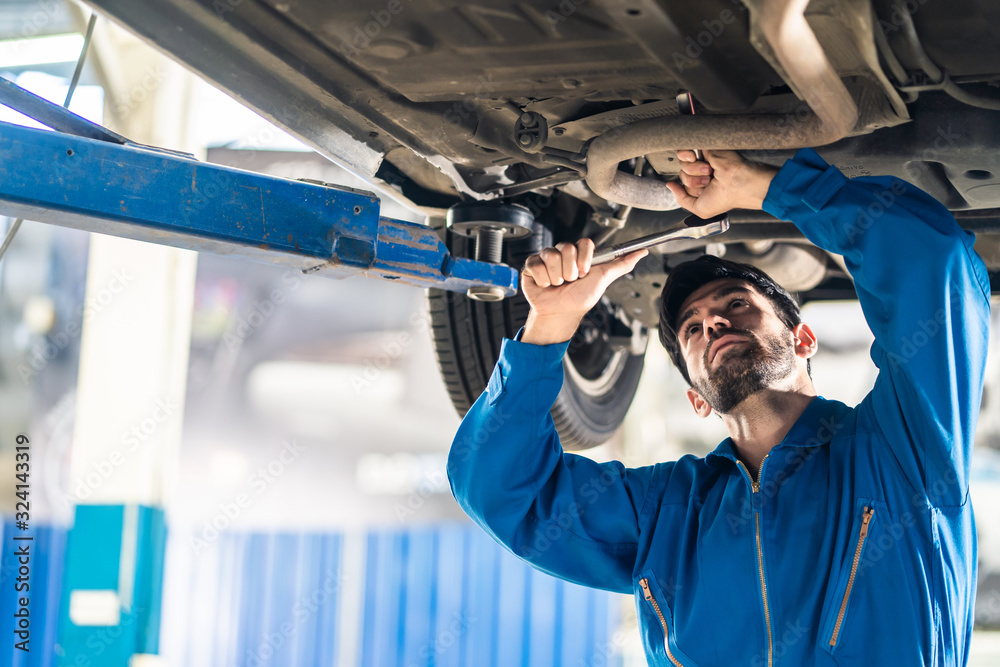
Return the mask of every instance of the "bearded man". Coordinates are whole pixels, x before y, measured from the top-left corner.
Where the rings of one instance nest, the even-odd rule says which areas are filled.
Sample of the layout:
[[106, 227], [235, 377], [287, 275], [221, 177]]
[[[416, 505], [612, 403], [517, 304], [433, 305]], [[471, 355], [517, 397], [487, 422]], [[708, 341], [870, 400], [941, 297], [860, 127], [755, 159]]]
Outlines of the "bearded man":
[[712, 453], [635, 469], [563, 452], [549, 411], [562, 385], [562, 356], [581, 320], [614, 280], [632, 270], [647, 250], [592, 267], [593, 243], [559, 244], [526, 260], [521, 287], [532, 308], [524, 328], [504, 343], [488, 387], [465, 416], [450, 452], [448, 470], [454, 496], [470, 516], [511, 552], [545, 572], [583, 585], [634, 594], [647, 662], [664, 666], [965, 665], [972, 631], [977, 541], [968, 487], [969, 463], [981, 400], [989, 327], [989, 282], [986, 267], [973, 250], [973, 239], [938, 201], [902, 180], [886, 177], [847, 178], [808, 148], [778, 169], [745, 161], [734, 152], [704, 151], [705, 162], [683, 150], [681, 183], [667, 184], [683, 207], [705, 218], [732, 209], [760, 209], [794, 223], [815, 246], [843, 256], [875, 340], [870, 354], [880, 372], [872, 391], [855, 408], [817, 395], [808, 368], [818, 342], [790, 295], [759, 269], [707, 256], [672, 269], [661, 298], [659, 338], [688, 383], [687, 397], [699, 416], [720, 415], [730, 435]]

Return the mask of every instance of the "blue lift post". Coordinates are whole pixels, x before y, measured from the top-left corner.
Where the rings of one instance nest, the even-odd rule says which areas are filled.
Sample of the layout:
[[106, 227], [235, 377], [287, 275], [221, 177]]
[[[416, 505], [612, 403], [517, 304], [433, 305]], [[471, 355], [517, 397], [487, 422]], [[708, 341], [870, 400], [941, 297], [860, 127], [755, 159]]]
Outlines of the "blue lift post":
[[[380, 217], [380, 199], [369, 192], [277, 178], [199, 162], [193, 156], [137, 144], [69, 112], [0, 78], [0, 102], [54, 129], [50, 132], [0, 122], [0, 214], [136, 240], [266, 262], [335, 278], [361, 275], [466, 293], [470, 287], [495, 287], [509, 297], [517, 293], [517, 272], [509, 266], [452, 257], [434, 230], [427, 226]], [[98, 632], [117, 639], [104, 648], [100, 664], [125, 666], [134, 654], [158, 654], [159, 616], [166, 529], [161, 508], [133, 505], [83, 505], [77, 507], [67, 546], [67, 564], [64, 570], [60, 638], [62, 664], [82, 664], [77, 659], [92, 648], [88, 643]], [[69, 592], [117, 591], [122, 584], [133, 589], [131, 612], [123, 610], [117, 626], [75, 626], [69, 619]], [[124, 548], [126, 524], [132, 526], [128, 542], [136, 547], [135, 570], [123, 584], [119, 554]]]
[[0, 214], [99, 233], [276, 264], [337, 278], [360, 275], [465, 293], [472, 286], [501, 287], [509, 298], [517, 292], [517, 271], [508, 266], [452, 257], [434, 230], [425, 225], [380, 217], [380, 201], [373, 193], [280, 178], [200, 162], [188, 155], [136, 144], [0, 78], [0, 102], [57, 130], [45, 131], [0, 122]]

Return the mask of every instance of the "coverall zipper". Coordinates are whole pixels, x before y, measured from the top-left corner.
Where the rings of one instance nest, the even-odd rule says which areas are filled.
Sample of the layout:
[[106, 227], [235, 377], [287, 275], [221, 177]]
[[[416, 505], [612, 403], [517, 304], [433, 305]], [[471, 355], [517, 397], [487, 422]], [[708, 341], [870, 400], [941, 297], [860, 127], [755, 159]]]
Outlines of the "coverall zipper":
[[764, 570], [760, 522], [761, 500], [760, 495], [760, 482], [762, 472], [769, 454], [764, 457], [758, 470], [757, 478], [755, 480], [747, 468], [741, 461], [737, 460], [737, 463], [751, 481], [753, 507], [754, 511], [756, 539], [756, 547], [761, 591], [764, 610], [767, 639], [767, 667], [773, 667], [773, 647], [771, 623]]
[[874, 513], [874, 507], [866, 506], [864, 509], [863, 517], [858, 539], [851, 571], [834, 628], [829, 643], [831, 647], [836, 646], [837, 641], [846, 612], [853, 585], [859, 564], [860, 558], [866, 538], [870, 521]]
[[664, 633], [664, 643], [667, 656], [676, 667], [683, 667], [682, 663], [674, 656], [669, 645], [668, 634], [668, 627], [665, 619], [657, 602], [653, 596], [649, 587], [647, 578], [642, 578], [639, 582], [646, 600], [650, 603], [658, 617]]

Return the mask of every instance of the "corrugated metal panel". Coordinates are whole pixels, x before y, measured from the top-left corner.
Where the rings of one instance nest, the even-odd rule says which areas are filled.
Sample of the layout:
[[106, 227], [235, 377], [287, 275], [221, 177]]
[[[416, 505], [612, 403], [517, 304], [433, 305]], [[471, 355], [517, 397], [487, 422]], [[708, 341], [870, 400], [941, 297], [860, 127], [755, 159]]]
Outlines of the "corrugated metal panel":
[[[344, 535], [222, 533], [212, 548], [194, 556], [184, 536], [172, 535], [172, 544], [184, 547], [168, 550], [164, 651], [169, 664], [187, 667], [340, 665], [341, 642], [356, 642], [353, 662], [342, 667], [505, 667], [513, 665], [548, 667], [616, 664], [605, 652], [611, 635], [616, 596], [562, 582], [533, 570], [506, 552], [474, 525], [456, 524], [401, 530], [374, 530], [361, 537], [364, 553], [360, 567], [343, 568]], [[363, 593], [355, 598], [341, 593], [359, 584]]]
[[[4, 517], [2, 523], [2, 555], [0, 559], [0, 637], [4, 638], [0, 646], [0, 664], [15, 667], [49, 667], [56, 664], [54, 650], [59, 619], [61, 584], [67, 532], [64, 528], [42, 525], [34, 521], [30, 532], [17, 531], [12, 518]], [[14, 648], [15, 613], [18, 598], [25, 596], [25, 591], [16, 591], [19, 564], [14, 553], [18, 545], [30, 544], [30, 636], [29, 653]], [[35, 535], [32, 542], [17, 542], [12, 539], [12, 535]]]
[[187, 667], [280, 667], [306, 665], [335, 665], [337, 616], [343, 574], [341, 570], [342, 536], [333, 534], [248, 534], [231, 531], [222, 533], [207, 549], [191, 550], [189, 536], [172, 534], [168, 545], [164, 605], [163, 655], [169, 664]]
[[[190, 535], [171, 533], [168, 540], [161, 648], [167, 664], [178, 667], [510, 667], [574, 667], [617, 664], [605, 654], [612, 628], [616, 596], [559, 581], [529, 568], [500, 547], [474, 525], [452, 524], [405, 530], [372, 531], [360, 537], [364, 555], [358, 567], [344, 568], [345, 535], [338, 534], [249, 534], [230, 531], [222, 533], [207, 549], [193, 549]], [[36, 526], [32, 557], [31, 653], [17, 652], [9, 641], [0, 650], [0, 663], [17, 667], [53, 667], [67, 530], [49, 526]], [[12, 637], [17, 563], [13, 557], [12, 522], [3, 523], [3, 553], [0, 565], [0, 635]], [[357, 645], [350, 660], [343, 660], [345, 642]], [[358, 585], [360, 596], [343, 594]]]

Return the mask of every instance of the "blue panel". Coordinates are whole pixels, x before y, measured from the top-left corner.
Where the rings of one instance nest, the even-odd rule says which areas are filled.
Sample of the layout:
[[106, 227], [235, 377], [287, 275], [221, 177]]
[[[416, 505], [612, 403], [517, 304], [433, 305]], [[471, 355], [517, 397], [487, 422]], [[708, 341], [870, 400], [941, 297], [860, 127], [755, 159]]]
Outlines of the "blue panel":
[[567, 585], [560, 581], [553, 596], [552, 635], [553, 642], [552, 647], [553, 655], [551, 664], [558, 666], [570, 663], [563, 663], [563, 656], [565, 639], [569, 636], [577, 636], [576, 632], [566, 634], [566, 629], [573, 629], [571, 625], [569, 628], [563, 623], [564, 606], [565, 607], [564, 601], [567, 596]]
[[362, 666], [367, 667], [394, 667], [399, 664], [400, 609], [405, 603], [405, 592], [402, 567], [408, 544], [408, 534], [404, 532], [374, 532], [369, 541], [365, 604], [365, 622], [363, 630], [363, 644]]
[[[425, 225], [380, 218], [380, 201], [371, 193], [288, 180], [205, 163], [167, 151], [0, 123], [0, 214], [126, 238], [283, 265], [312, 273], [340, 277], [359, 274], [416, 285], [463, 292], [476, 284], [502, 287], [507, 297], [516, 294], [518, 271], [508, 266], [452, 257], [434, 230]], [[0, 95], [12, 85], [0, 84]], [[57, 107], [59, 117], [67, 114]]]
[[[530, 643], [530, 664], [534, 667], [559, 667], [556, 658], [555, 643], [563, 641], [563, 636], [556, 634], [556, 620], [558, 612], [556, 600], [564, 587], [564, 583], [544, 573], [533, 569], [529, 570], [531, 579], [531, 594], [525, 605], [531, 633]], [[577, 635], [576, 640], [581, 640]]]
[[59, 624], [60, 601], [67, 535], [67, 529], [54, 526], [43, 526], [36, 531], [36, 540], [38, 547], [37, 557], [33, 562], [32, 578], [34, 582], [32, 603], [35, 626], [32, 637], [38, 652], [32, 661], [22, 661], [13, 664], [26, 666], [30, 665], [47, 666], [55, 664], [54, 648], [57, 640]]
[[[263, 667], [336, 665], [340, 642], [348, 641], [358, 646], [358, 667], [475, 667], [620, 665], [619, 647], [610, 644], [611, 606], [619, 597], [562, 582], [533, 570], [504, 550], [474, 525], [455, 523], [400, 530], [380, 530], [367, 533], [364, 572], [342, 572], [344, 539], [340, 534], [221, 534], [212, 549], [192, 559], [189, 548], [171, 552], [191, 561], [177, 571], [187, 571], [187, 582], [173, 582], [190, 600], [173, 608], [182, 629], [171, 638], [189, 645], [172, 649], [186, 667]], [[343, 598], [343, 578], [363, 577], [363, 609], [356, 600]], [[341, 617], [358, 618], [358, 637], [338, 637]]]
[[342, 536], [335, 534], [300, 533], [296, 534], [250, 534], [233, 532], [221, 534], [211, 548], [192, 558], [187, 550], [171, 551], [175, 560], [173, 572], [186, 572], [187, 578], [170, 579], [172, 586], [185, 592], [171, 608], [177, 625], [172, 634], [171, 661], [190, 667], [251, 667], [299, 665], [334, 665], [335, 661], [340, 598], [345, 574], [342, 569]]
[[155, 150], [142, 149], [2, 123], [0, 127], [0, 154], [6, 160], [18, 159], [16, 168], [1, 168], [0, 200], [6, 208], [48, 209], [34, 211], [40, 221], [98, 231], [98, 227], [116, 235], [172, 245], [181, 238], [210, 251], [218, 242], [229, 242], [232, 251], [252, 247], [282, 255], [309, 258], [312, 266], [335, 257], [337, 240], [351, 238], [367, 243], [367, 249], [355, 248], [340, 261], [370, 266], [378, 230], [379, 204], [376, 196], [245, 172]]
[[291, 618], [295, 589], [290, 577], [296, 575], [295, 561], [296, 543], [284, 535], [282, 540], [277, 536], [271, 535], [271, 561], [267, 579], [269, 591], [269, 621], [262, 634], [256, 638], [256, 646], [262, 663], [268, 663], [277, 667], [289, 667], [289, 645], [294, 627], [291, 622]]
[[497, 544], [481, 530], [471, 530], [463, 524], [465, 557], [464, 561], [467, 574], [463, 579], [465, 583], [467, 599], [465, 614], [469, 625], [467, 639], [459, 665], [481, 665], [485, 667], [498, 667], [499, 638], [500, 558], [506, 554]]
[[[32, 529], [26, 532], [16, 530], [12, 519], [4, 519], [0, 524], [2, 542], [0, 560], [0, 637], [7, 638], [0, 646], [0, 664], [15, 667], [52, 667], [55, 663], [55, 648], [60, 606], [61, 586], [66, 539], [66, 529], [33, 522]], [[30, 638], [27, 653], [15, 648], [15, 615], [20, 597], [29, 597]], [[30, 581], [18, 581], [20, 564], [14, 552], [24, 543], [29, 544], [30, 562]], [[32, 541], [14, 541], [13, 536], [34, 536]], [[29, 583], [29, 590], [17, 591], [18, 587]]]
[[133, 586], [134, 599], [132, 603], [137, 627], [143, 628], [138, 635], [137, 653], [159, 654], [164, 559], [166, 544], [166, 529], [163, 511], [159, 509], [141, 506], [137, 508], [138, 520], [136, 539], [136, 568]]
[[301, 665], [333, 665], [337, 640], [338, 603], [344, 575], [341, 568], [340, 555], [342, 547], [341, 537], [334, 535], [307, 535], [299, 541], [298, 576], [299, 580], [292, 615], [296, 640], [292, 664]]
[[484, 664], [476, 659], [471, 663], [462, 659], [470, 643], [471, 634], [483, 623], [483, 615], [471, 605], [471, 562], [467, 558], [471, 533], [460, 526], [445, 526], [435, 529], [438, 537], [438, 548], [435, 562], [431, 566], [431, 572], [436, 583], [437, 597], [434, 623], [433, 642], [430, 653], [434, 661], [425, 663], [438, 667], [459, 667], [470, 664]]
[[437, 600], [435, 586], [436, 580], [433, 576], [437, 558], [436, 550], [437, 537], [434, 531], [424, 529], [410, 531], [404, 564], [404, 591], [401, 597], [401, 619], [399, 631], [400, 664], [417, 667], [433, 664], [430, 659], [434, 642], [433, 629]]
[[[134, 533], [126, 534], [126, 507], [122, 505], [78, 505], [75, 509], [74, 526], [69, 533], [62, 586], [62, 615], [59, 631], [58, 644], [63, 664], [69, 665], [98, 660], [109, 667], [125, 667], [133, 654], [157, 651], [160, 626], [163, 556], [166, 529], [162, 509], [143, 506], [130, 506], [127, 511], [134, 512]], [[120, 619], [116, 626], [78, 626], [70, 621], [68, 611], [70, 593], [75, 590], [112, 590], [118, 592], [121, 600]], [[127, 538], [135, 551], [134, 571], [131, 582], [125, 582], [132, 595], [119, 587], [119, 570], [123, 542]]]
[[248, 567], [247, 557], [251, 552], [253, 536], [242, 534], [224, 535], [217, 551], [217, 560], [209, 571], [212, 581], [220, 582], [218, 590], [212, 591], [210, 582], [193, 581], [194, 592], [201, 597], [208, 597], [203, 604], [213, 604], [215, 614], [203, 620], [210, 622], [214, 616], [217, 622], [196, 630], [207, 633], [206, 639], [215, 650], [204, 652], [195, 646], [184, 665], [192, 665], [194, 660], [200, 658], [206, 667], [222, 666], [235, 667], [245, 662], [246, 651], [241, 651], [246, 637], [244, 619], [257, 616], [260, 609], [249, 603], [249, 598], [253, 595], [254, 587], [260, 580], [259, 570], [256, 577], [249, 577], [254, 571]]
[[[561, 664], [573, 666], [586, 663], [588, 657], [592, 656], [594, 648], [599, 646], [599, 638], [595, 636], [595, 591], [571, 585], [561, 587], [561, 610], [558, 614], [557, 625], [557, 636], [564, 638], [559, 644]], [[600, 661], [592, 664], [606, 664]]]
[[498, 587], [496, 603], [497, 616], [495, 622], [499, 639], [495, 649], [496, 661], [499, 666], [514, 665], [527, 665], [530, 658], [530, 617], [527, 611], [526, 599], [530, 594], [530, 575], [529, 568], [509, 554], [503, 553], [499, 558], [497, 579]]

